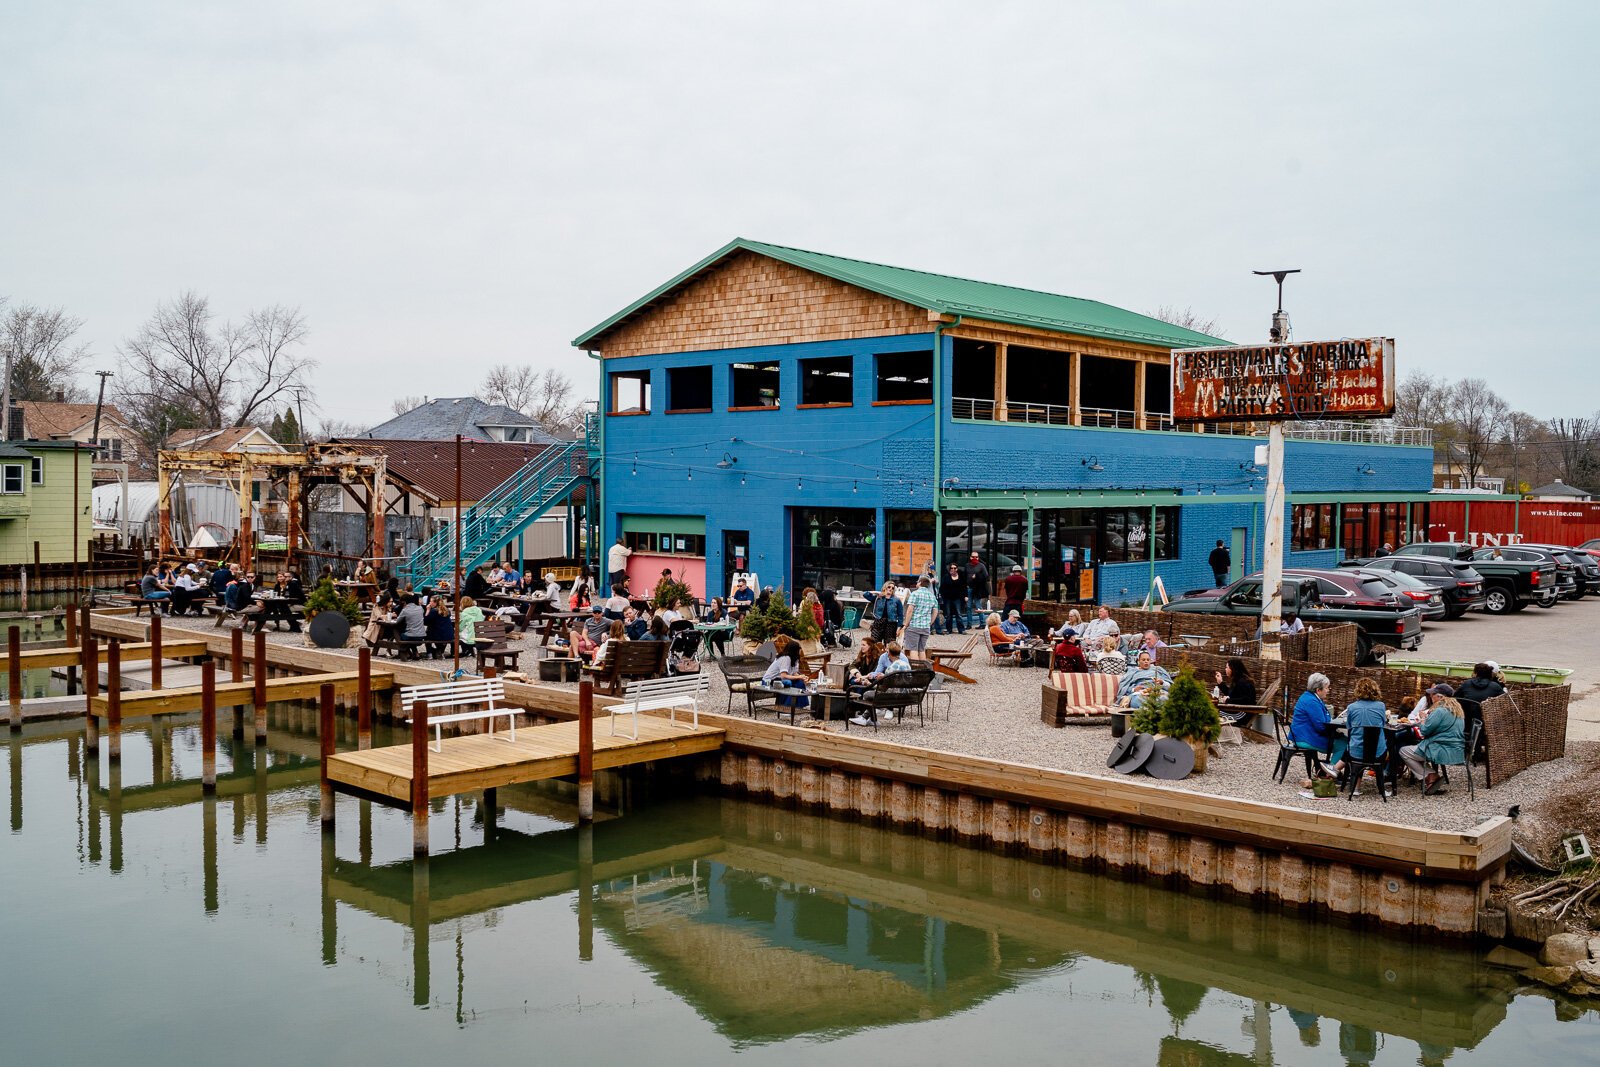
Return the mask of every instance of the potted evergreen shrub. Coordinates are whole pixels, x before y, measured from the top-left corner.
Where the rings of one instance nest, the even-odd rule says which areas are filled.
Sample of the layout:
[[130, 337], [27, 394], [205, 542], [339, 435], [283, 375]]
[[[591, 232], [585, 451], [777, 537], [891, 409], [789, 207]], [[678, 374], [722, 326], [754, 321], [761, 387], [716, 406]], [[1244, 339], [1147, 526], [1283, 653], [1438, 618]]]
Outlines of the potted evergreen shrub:
[[664, 579], [657, 586], [652, 596], [651, 605], [655, 610], [660, 611], [671, 607], [674, 601], [681, 601], [684, 606], [692, 605], [695, 598], [689, 586], [685, 583], [676, 579]]
[[1203, 773], [1206, 767], [1209, 746], [1220, 737], [1222, 722], [1218, 710], [1190, 668], [1184, 666], [1174, 680], [1162, 702], [1159, 723], [1161, 733], [1188, 743], [1195, 753], [1195, 773]]
[[325, 578], [319, 581], [307, 597], [304, 607], [305, 616], [308, 624], [321, 612], [331, 612], [342, 614], [349, 621], [352, 633], [359, 632], [362, 620], [359, 604], [355, 596], [341, 594], [330, 579]]
[[783, 589], [779, 587], [770, 598], [765, 613], [752, 606], [741, 621], [738, 633], [747, 643], [747, 649], [752, 651], [781, 632], [801, 642], [804, 648], [808, 642], [812, 643], [807, 652], [815, 647], [814, 643], [820, 638], [821, 632], [814, 618], [798, 616], [790, 607]]

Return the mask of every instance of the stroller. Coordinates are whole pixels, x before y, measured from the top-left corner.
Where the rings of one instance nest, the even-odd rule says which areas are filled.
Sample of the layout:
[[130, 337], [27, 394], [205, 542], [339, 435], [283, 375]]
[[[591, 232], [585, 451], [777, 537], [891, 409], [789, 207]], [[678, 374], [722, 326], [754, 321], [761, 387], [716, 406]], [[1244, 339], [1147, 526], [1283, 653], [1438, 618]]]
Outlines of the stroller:
[[688, 620], [681, 620], [672, 625], [667, 662], [669, 675], [697, 674], [701, 668], [696, 656], [701, 643], [701, 635]]

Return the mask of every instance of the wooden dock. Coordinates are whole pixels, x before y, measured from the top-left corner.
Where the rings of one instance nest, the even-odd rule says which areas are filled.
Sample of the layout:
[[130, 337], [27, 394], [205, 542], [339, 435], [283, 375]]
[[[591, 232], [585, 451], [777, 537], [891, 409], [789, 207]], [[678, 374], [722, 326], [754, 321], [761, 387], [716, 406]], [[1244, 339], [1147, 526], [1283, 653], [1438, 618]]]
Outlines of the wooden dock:
[[[120, 693], [120, 718], [128, 718], [188, 713], [201, 710], [203, 694], [201, 685], [174, 688]], [[317, 699], [324, 684], [332, 684], [337, 695], [357, 694], [360, 684], [360, 671], [348, 671], [298, 677], [262, 679], [268, 702]], [[255, 702], [257, 683], [253, 680], [242, 682], [222, 682], [215, 685], [216, 707], [234, 707], [250, 705]], [[87, 699], [88, 714], [101, 718], [109, 717], [110, 695], [98, 695]], [[392, 674], [373, 672], [371, 676], [371, 690], [386, 690], [394, 684]]]
[[[444, 738], [441, 751], [428, 751], [426, 766], [428, 798], [493, 789], [502, 786], [579, 774], [580, 722], [570, 721], [543, 726], [518, 728], [515, 743], [503, 732]], [[723, 744], [724, 730], [705, 726], [688, 729], [652, 715], [638, 716], [638, 740], [595, 731], [593, 769], [607, 769], [717, 750]], [[414, 795], [414, 744], [409, 744], [334, 754], [326, 758], [328, 779], [338, 789], [381, 797], [409, 805]]]

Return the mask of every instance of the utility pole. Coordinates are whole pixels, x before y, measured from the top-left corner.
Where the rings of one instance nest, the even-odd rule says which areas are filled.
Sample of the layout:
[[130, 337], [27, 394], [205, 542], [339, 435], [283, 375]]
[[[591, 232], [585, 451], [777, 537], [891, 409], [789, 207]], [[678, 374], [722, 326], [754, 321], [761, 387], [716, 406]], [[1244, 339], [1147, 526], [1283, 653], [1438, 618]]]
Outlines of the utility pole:
[[6, 349], [3, 391], [0, 391], [0, 442], [6, 442], [10, 440], [11, 387], [15, 346], [8, 345]]
[[[1283, 420], [1273, 419], [1269, 424], [1267, 476], [1265, 490], [1261, 635], [1261, 655], [1263, 659], [1280, 659], [1280, 646], [1268, 640], [1279, 631], [1282, 616], [1283, 538], [1285, 495], [1283, 476], [1285, 440]], [[1289, 319], [1283, 308], [1282, 291], [1284, 278], [1300, 269], [1252, 272], [1258, 275], [1272, 276], [1277, 282], [1278, 300], [1269, 331], [1270, 341], [1275, 344], [1288, 343], [1291, 333]]]
[[452, 590], [455, 602], [455, 632], [453, 644], [455, 651], [454, 655], [452, 677], [460, 674], [460, 625], [462, 590], [462, 502], [462, 455], [461, 451], [462, 435], [457, 433], [455, 437], [455, 470], [453, 531], [454, 535], [454, 578]]
[[102, 410], [107, 378], [113, 376], [114, 372], [102, 370], [95, 372], [100, 379], [93, 426], [91, 446], [95, 449], [97, 456], [100, 452], [99, 435]]
[[297, 426], [297, 439], [296, 444], [302, 444], [305, 440], [306, 433], [303, 412], [303, 390], [297, 387], [294, 392], [296, 402]]

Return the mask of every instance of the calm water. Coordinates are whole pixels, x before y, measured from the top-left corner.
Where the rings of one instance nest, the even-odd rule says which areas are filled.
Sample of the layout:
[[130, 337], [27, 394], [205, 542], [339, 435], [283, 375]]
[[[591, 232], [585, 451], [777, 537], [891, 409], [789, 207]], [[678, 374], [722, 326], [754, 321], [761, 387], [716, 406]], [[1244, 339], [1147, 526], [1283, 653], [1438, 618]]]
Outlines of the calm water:
[[414, 864], [403, 813], [340, 797], [335, 836], [320, 833], [311, 711], [276, 709], [266, 749], [222, 739], [219, 798], [201, 799], [197, 724], [127, 734], [121, 769], [84, 758], [77, 724], [38, 724], [9, 742], [5, 771], [9, 829], [0, 842], [0, 997], [4, 1062], [156, 1064], [551, 1062], [813, 1061], [988, 1064], [999, 1052], [1014, 1062], [1241, 1064], [1600, 1063], [1600, 1019], [1532, 992], [1470, 950], [1406, 944], [1369, 933], [1289, 920], [1205, 898], [751, 804], [696, 797], [646, 799], [622, 782], [604, 783], [613, 810], [591, 830], [575, 830], [572, 807], [557, 788], [502, 790], [493, 826], [474, 797], [435, 804], [432, 859]]

